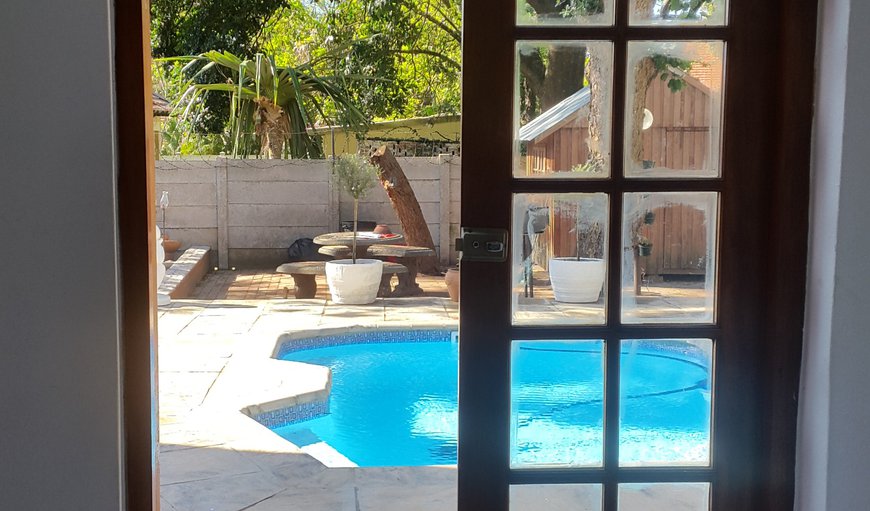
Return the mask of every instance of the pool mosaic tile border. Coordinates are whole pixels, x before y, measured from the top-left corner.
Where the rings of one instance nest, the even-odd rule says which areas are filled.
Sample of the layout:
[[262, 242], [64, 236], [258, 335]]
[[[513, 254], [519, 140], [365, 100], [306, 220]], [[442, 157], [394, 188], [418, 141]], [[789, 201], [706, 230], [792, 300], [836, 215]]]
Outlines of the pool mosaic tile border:
[[440, 329], [388, 330], [363, 330], [346, 332], [338, 334], [285, 340], [279, 346], [275, 358], [281, 359], [288, 354], [299, 351], [345, 345], [356, 344], [415, 342], [441, 342], [456, 341], [457, 333], [455, 329]]
[[[443, 328], [423, 329], [371, 329], [341, 332], [336, 334], [281, 340], [274, 358], [281, 359], [290, 353], [298, 351], [353, 344], [394, 343], [405, 342], [457, 342], [458, 334], [455, 329]], [[329, 414], [329, 399], [322, 401], [317, 401], [294, 405], [251, 416], [255, 420], [266, 427], [273, 429], [320, 417]]]
[[709, 339], [623, 339], [622, 343], [633, 343], [640, 349], [650, 352], [667, 354], [686, 359], [704, 368], [709, 372], [711, 368], [711, 356], [703, 349], [696, 345], [692, 344], [692, 341], [709, 341]]
[[295, 405], [280, 409], [262, 413], [252, 417], [256, 421], [265, 426], [272, 429], [320, 417], [329, 414], [329, 400], [306, 403]]

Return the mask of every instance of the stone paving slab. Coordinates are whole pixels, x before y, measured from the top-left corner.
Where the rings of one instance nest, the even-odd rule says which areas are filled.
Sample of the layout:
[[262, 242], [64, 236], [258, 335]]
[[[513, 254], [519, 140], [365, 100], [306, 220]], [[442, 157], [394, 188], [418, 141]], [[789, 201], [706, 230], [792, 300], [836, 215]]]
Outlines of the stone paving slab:
[[[427, 294], [422, 297], [380, 299], [366, 307], [331, 304], [321, 282], [315, 299], [301, 300], [286, 297], [283, 287], [292, 281], [254, 272], [219, 272], [208, 275], [190, 299], [177, 300], [159, 310], [159, 351], [161, 504], [168, 511], [314, 510], [385, 511], [395, 510], [454, 511], [456, 499], [456, 467], [329, 468], [240, 411], [325, 388], [323, 371], [295, 371], [296, 380], [281, 369], [290, 363], [270, 359], [280, 337], [354, 327], [378, 328], [456, 326], [458, 319], [458, 304], [449, 300], [440, 278], [423, 276], [418, 279]], [[644, 507], [650, 511], [674, 511], [689, 498], [697, 498], [697, 488], [668, 496], [660, 488], [641, 491], [645, 506], [651, 506], [647, 495], [660, 495], [660, 507]], [[570, 501], [578, 509], [596, 509], [590, 499], [568, 492], [555, 508]], [[539, 494], [517, 498], [517, 509], [540, 509], [519, 505], [558, 497]], [[544, 301], [541, 306], [550, 314], [565, 315], [563, 311]]]
[[[271, 288], [263, 285], [264, 280], [249, 276], [243, 282], [258, 289], [235, 289], [235, 296], [272, 293], [269, 298], [256, 300], [234, 299], [229, 285], [223, 294], [216, 293], [208, 276], [201, 287], [211, 299], [195, 294], [191, 299], [174, 300], [170, 306], [160, 308], [159, 326], [161, 502], [171, 511], [225, 510], [336, 510], [385, 509], [391, 499], [415, 499], [418, 478], [440, 496], [436, 501], [453, 501], [455, 475], [433, 477], [431, 469], [410, 467], [397, 469], [329, 468], [242, 413], [240, 409], [256, 412], [257, 407], [282, 401], [293, 402], [301, 395], [322, 390], [329, 382], [324, 368], [269, 359], [280, 336], [298, 331], [319, 332], [333, 328], [398, 324], [455, 325], [447, 313], [446, 296], [383, 300], [367, 306], [336, 305], [323, 298], [300, 300], [285, 298], [278, 288], [282, 283], [271, 279]], [[452, 510], [456, 505], [440, 506], [431, 509]], [[293, 364], [298, 370], [282, 371]]]

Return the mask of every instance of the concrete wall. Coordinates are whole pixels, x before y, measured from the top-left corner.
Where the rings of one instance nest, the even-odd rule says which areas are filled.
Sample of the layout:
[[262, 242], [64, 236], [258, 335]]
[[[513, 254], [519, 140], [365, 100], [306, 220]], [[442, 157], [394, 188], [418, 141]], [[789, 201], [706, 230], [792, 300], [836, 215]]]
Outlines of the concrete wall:
[[850, 511], [869, 508], [870, 492], [866, 477], [870, 472], [870, 341], [870, 317], [867, 296], [870, 285], [866, 254], [870, 253], [870, 202], [866, 199], [870, 190], [870, 146], [866, 143], [870, 128], [870, 104], [867, 86], [870, 81], [870, 40], [865, 33], [870, 20], [870, 5], [864, 0], [823, 0], [821, 4], [818, 61], [816, 73], [817, 92], [811, 213], [810, 260], [808, 271], [808, 294], [799, 415], [796, 509], [803, 511]]
[[[326, 160], [237, 160], [222, 158], [197, 158], [193, 159], [164, 159], [157, 162], [156, 197], [164, 190], [170, 193], [170, 206], [166, 211], [166, 226], [170, 237], [182, 241], [182, 249], [192, 245], [209, 245], [218, 259], [212, 263], [222, 267], [272, 267], [286, 260], [286, 249], [296, 239], [338, 230], [341, 221], [353, 219], [353, 199], [339, 193], [331, 176], [330, 163]], [[398, 158], [417, 196], [439, 254], [445, 266], [456, 259], [451, 245], [459, 230], [460, 163], [457, 157], [435, 158]], [[384, 191], [376, 186], [360, 204], [359, 219], [388, 224], [394, 232], [401, 232], [401, 227]], [[158, 222], [163, 226], [162, 215], [158, 209]]]
[[3, 116], [0, 126], [0, 296], [0, 510], [122, 510], [122, 482], [119, 369], [118, 253], [115, 245], [116, 229], [114, 126], [112, 66], [111, 3], [104, 0], [58, 2], [51, 0], [4, 0], [0, 17], [0, 62], [15, 69], [15, 79], [0, 80], [0, 94]]

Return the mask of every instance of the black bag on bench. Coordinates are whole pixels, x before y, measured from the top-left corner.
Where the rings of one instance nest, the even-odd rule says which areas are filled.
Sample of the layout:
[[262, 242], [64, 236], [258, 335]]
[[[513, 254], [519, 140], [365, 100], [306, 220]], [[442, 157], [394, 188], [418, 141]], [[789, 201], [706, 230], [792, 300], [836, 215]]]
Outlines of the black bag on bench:
[[290, 262], [311, 261], [324, 261], [332, 259], [329, 256], [319, 253], [318, 250], [321, 246], [314, 243], [312, 238], [299, 238], [292, 243], [288, 249], [288, 258]]

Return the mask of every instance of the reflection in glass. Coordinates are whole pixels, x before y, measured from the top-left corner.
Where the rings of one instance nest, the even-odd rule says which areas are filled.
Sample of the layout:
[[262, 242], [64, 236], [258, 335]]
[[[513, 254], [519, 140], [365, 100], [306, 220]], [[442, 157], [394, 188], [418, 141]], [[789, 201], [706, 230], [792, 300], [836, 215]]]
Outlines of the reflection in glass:
[[543, 324], [574, 324], [581, 325], [604, 324], [605, 318], [607, 263], [608, 199], [606, 194], [576, 194], [518, 194], [514, 196], [513, 213], [512, 267], [513, 287], [513, 323], [522, 325]]
[[603, 461], [603, 420], [604, 370], [603, 341], [596, 340], [578, 341], [515, 341], [512, 345], [511, 368], [511, 433], [510, 462], [512, 468], [531, 468], [601, 466]]
[[510, 485], [510, 502], [509, 507], [510, 511], [561, 511], [565, 510], [588, 511], [598, 511], [602, 509], [602, 501], [603, 493], [601, 484], [530, 484], [526, 485]]
[[628, 71], [625, 118], [626, 132], [624, 164], [626, 177], [672, 177], [677, 178], [700, 177], [717, 177], [720, 173], [721, 121], [724, 44], [720, 41], [653, 42], [641, 41], [628, 43]]
[[629, 11], [629, 20], [632, 25], [724, 25], [726, 21], [726, 14], [727, 0], [632, 0]]
[[718, 224], [718, 194], [714, 192], [664, 192], [660, 193], [626, 193], [623, 205], [622, 323], [714, 323], [714, 315], [716, 247]]
[[707, 466], [710, 461], [711, 406], [713, 342], [709, 339], [689, 339], [685, 340], [630, 340], [621, 342], [620, 373], [620, 445], [619, 454], [621, 466], [652, 466], [656, 465]]
[[632, 483], [630, 484], [620, 484], [618, 492], [618, 511], [710, 511], [710, 483]]
[[614, 14], [613, 0], [518, 0], [517, 5], [517, 25], [564, 25], [568, 24], [581, 25], [613, 25]]
[[612, 44], [605, 42], [518, 42], [517, 47], [517, 78], [515, 100], [517, 123], [514, 173], [515, 177], [588, 179], [605, 178], [610, 175], [610, 134], [612, 58]]

